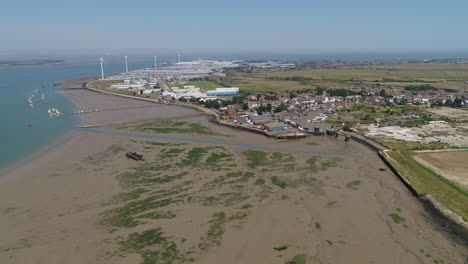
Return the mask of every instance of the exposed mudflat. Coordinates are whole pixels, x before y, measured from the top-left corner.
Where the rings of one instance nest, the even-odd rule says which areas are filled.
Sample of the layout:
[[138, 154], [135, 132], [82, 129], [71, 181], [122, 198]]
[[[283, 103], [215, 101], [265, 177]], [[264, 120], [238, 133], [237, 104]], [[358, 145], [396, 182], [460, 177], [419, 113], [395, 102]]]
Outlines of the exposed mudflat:
[[[259, 135], [214, 124], [208, 116], [191, 109], [172, 106], [153, 107], [87, 114], [83, 121], [87, 124], [107, 124], [94, 129], [78, 129], [58, 145], [11, 172], [0, 184], [0, 238], [0, 263], [7, 263], [241, 263], [285, 263], [294, 259], [299, 263], [467, 263], [466, 241], [461, 234], [453, 234], [444, 219], [434, 218], [433, 213], [424, 207], [389, 170], [380, 171], [384, 164], [375, 153], [355, 142], [344, 143], [343, 138], [315, 137], [290, 141], [277, 141]], [[66, 91], [77, 105], [77, 109], [96, 108], [101, 109], [152, 104], [83, 90]], [[126, 151], [137, 151], [144, 155], [146, 161], [138, 162], [125, 158]]]

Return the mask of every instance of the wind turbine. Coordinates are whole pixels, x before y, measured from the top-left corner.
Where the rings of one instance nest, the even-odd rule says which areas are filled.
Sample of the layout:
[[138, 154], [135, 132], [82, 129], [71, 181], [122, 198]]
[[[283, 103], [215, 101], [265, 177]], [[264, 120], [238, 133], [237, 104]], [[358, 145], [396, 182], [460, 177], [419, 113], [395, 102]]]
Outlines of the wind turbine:
[[104, 74], [103, 65], [104, 59], [103, 58], [99, 58], [101, 69], [101, 74], [102, 78], [100, 79], [104, 79]]
[[157, 68], [157, 56], [154, 56], [154, 67]]
[[128, 72], [128, 63], [127, 62], [128, 56], [123, 57], [125, 58], [125, 64], [126, 72]]
[[181, 60], [180, 57], [181, 59], [181, 55], [179, 54], [178, 54], [178, 63], [180, 64]]

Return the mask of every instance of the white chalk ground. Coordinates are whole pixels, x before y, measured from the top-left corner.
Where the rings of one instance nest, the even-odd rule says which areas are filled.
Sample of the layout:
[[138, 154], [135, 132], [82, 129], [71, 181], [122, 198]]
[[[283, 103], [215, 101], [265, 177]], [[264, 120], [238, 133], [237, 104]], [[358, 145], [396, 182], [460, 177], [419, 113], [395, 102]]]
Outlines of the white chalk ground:
[[366, 126], [368, 131], [364, 134], [369, 137], [388, 138], [392, 138], [410, 141], [416, 141], [424, 143], [435, 142], [439, 141], [454, 146], [468, 147], [468, 132], [466, 129], [466, 123], [462, 126], [453, 127], [444, 121], [431, 121], [429, 124], [418, 127], [408, 128], [397, 126], [380, 127], [373, 125]]

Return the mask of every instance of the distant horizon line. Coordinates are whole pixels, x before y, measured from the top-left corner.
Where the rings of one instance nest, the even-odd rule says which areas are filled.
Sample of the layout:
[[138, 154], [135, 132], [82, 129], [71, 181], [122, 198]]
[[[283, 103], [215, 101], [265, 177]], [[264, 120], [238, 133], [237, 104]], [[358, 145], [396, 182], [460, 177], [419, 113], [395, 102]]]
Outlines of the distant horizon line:
[[164, 52], [159, 54], [155, 53], [122, 53], [118, 52], [114, 53], [88, 53], [68, 55], [64, 54], [50, 54], [42, 53], [30, 54], [26, 53], [22, 54], [0, 54], [0, 60], [32, 60], [59, 59], [67, 61], [90, 61], [100, 57], [112, 59], [116, 59], [121, 57], [128, 56], [128, 60], [141, 61], [145, 59], [150, 60], [157, 55], [163, 61], [170, 58], [177, 59], [178, 53], [184, 61], [190, 60], [207, 59], [243, 60], [250, 59], [257, 60], [261, 59], [266, 60], [298, 60], [302, 59], [307, 60], [322, 60], [326, 59], [331, 60], [347, 59], [352, 60], [396, 60], [429, 59], [468, 59], [468, 50], [466, 51], [437, 51], [431, 52], [425, 51], [409, 52], [396, 52], [392, 51], [382, 52], [333, 52], [311, 53], [286, 53], [264, 52], [257, 52], [233, 53], [229, 52], [223, 53], [187, 53], [185, 54], [181, 52], [171, 53]]
[[113, 51], [91, 52], [63, 52], [65, 51], [57, 52], [22, 52], [0, 53], [0, 56], [20, 56], [24, 55], [39, 56], [79, 56], [102, 55], [132, 55], [158, 55], [164, 56], [181, 54], [200, 55], [227, 55], [225, 54], [234, 55], [311, 55], [334, 54], [411, 54], [432, 53], [436, 54], [449, 53], [468, 53], [468, 49], [466, 50], [428, 50], [410, 51], [412, 50], [404, 51], [343, 51], [299, 52], [287, 52], [265, 51], [237, 51], [215, 52], [200, 52], [196, 51], [190, 52], [184, 52], [183, 50], [173, 51], [156, 51], [152, 52], [148, 51], [140, 52], [142, 51], [130, 51], [126, 52], [122, 51]]

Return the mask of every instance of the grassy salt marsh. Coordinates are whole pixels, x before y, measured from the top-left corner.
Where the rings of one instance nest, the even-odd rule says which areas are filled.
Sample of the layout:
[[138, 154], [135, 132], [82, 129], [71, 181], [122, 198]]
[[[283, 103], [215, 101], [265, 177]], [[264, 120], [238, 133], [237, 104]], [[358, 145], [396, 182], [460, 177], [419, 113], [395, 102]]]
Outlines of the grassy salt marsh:
[[384, 153], [390, 162], [404, 177], [408, 179], [417, 192], [424, 195], [428, 194], [432, 196], [451, 210], [463, 217], [466, 222], [468, 218], [468, 209], [466, 205], [468, 204], [468, 193], [456, 184], [448, 180], [414, 160], [410, 152], [402, 150], [395, 150]]

